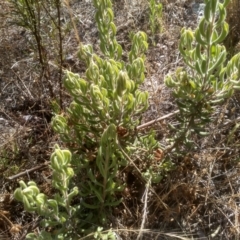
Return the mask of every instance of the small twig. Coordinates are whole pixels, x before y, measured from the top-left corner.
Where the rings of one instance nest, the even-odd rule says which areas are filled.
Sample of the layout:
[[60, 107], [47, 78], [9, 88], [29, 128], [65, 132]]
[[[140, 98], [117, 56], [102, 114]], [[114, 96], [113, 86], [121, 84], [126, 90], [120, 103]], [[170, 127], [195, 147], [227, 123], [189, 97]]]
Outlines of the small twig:
[[14, 225], [9, 219], [9, 217], [8, 219], [5, 215], [1, 210], [0, 213], [0, 218], [4, 219], [10, 227], [14, 226]]
[[[210, 170], [208, 176], [207, 186], [206, 190], [207, 189], [209, 190], [210, 188], [210, 184], [212, 184], [212, 174], [216, 160], [216, 159], [215, 157], [213, 161], [210, 165], [209, 170]], [[205, 197], [205, 206], [206, 206], [208, 202], [209, 192], [209, 191], [207, 191]], [[218, 155], [219, 151], [219, 149], [217, 152]]]
[[217, 209], [221, 212], [228, 222], [229, 222], [233, 229], [236, 229], [234, 225], [230, 219], [230, 217], [225, 214], [222, 209], [221, 209], [215, 204], [214, 204]]
[[45, 163], [39, 166], [34, 167], [30, 169], [26, 170], [15, 175], [11, 176], [6, 179], [11, 180], [13, 180], [24, 175], [34, 171], [42, 168], [47, 166], [47, 163]]
[[226, 125], [234, 124], [235, 122], [235, 124], [240, 121], [240, 117], [237, 118], [232, 120], [227, 121], [224, 123], [223, 124], [224, 127], [228, 126]]
[[79, 36], [78, 31], [76, 25], [74, 21], [73, 14], [73, 12], [69, 4], [69, 0], [64, 0], [64, 4], [65, 3], [70, 16], [71, 22], [74, 30], [75, 36], [77, 41], [80, 46], [82, 45], [81, 40]]
[[138, 130], [140, 130], [153, 124], [165, 119], [173, 116], [177, 114], [178, 112], [179, 114], [179, 110], [177, 110], [173, 112], [161, 117], [156, 119], [143, 124], [138, 126], [137, 129]]
[[[15, 71], [11, 68], [12, 71], [17, 78], [23, 85], [27, 92], [30, 97], [30, 99], [34, 99], [34, 98], [29, 89], [25, 84], [24, 82]], [[21, 88], [20, 90], [22, 90]]]
[[62, 108], [62, 93], [63, 89], [62, 84], [62, 78], [63, 70], [62, 72], [63, 58], [63, 38], [62, 33], [61, 16], [61, 2], [62, 1], [59, 0], [55, 1], [55, 2], [57, 10], [57, 19], [58, 23], [57, 25], [59, 40], [59, 54], [60, 65], [59, 72], [59, 103], [61, 110]]
[[151, 182], [151, 178], [150, 178], [146, 185], [146, 189], [143, 195], [142, 200], [144, 203], [143, 212], [142, 221], [139, 233], [137, 237], [137, 240], [141, 240], [142, 238], [142, 231], [144, 230], [144, 226], [146, 221], [147, 215], [147, 211], [148, 195], [149, 189]]
[[[123, 154], [135, 168], [140, 175], [141, 176], [142, 176], [142, 172], [140, 170], [136, 165], [134, 162], [123, 149], [118, 141], [119, 150], [120, 149]], [[168, 209], [167, 203], [166, 205], [159, 196], [151, 186], [149, 186], [150, 191], [153, 193], [164, 207], [167, 211]], [[142, 178], [144, 181], [146, 184], [146, 180], [143, 178]]]

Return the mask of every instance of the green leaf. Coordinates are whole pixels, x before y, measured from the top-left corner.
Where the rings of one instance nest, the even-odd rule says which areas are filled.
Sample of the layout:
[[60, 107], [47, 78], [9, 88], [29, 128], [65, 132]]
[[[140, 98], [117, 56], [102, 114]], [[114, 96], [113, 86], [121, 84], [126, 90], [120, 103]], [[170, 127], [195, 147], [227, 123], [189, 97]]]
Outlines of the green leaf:
[[211, 2], [211, 10], [212, 14], [215, 14], [216, 13], [218, 4], [218, 0], [212, 0], [208, 2]]
[[28, 198], [25, 196], [24, 195], [22, 199], [24, 206], [25, 210], [29, 212], [33, 212], [36, 208], [30, 205]]
[[102, 192], [98, 189], [92, 184], [90, 185], [91, 191], [91, 192], [95, 194], [95, 195], [98, 199], [100, 203], [104, 203], [104, 200], [102, 196]]
[[69, 179], [73, 177], [74, 176], [74, 172], [72, 168], [68, 167], [65, 169], [66, 178], [67, 177]]
[[201, 51], [201, 45], [199, 44], [198, 43], [195, 49], [196, 58], [196, 62], [198, 60], [203, 60], [203, 59]]
[[185, 31], [186, 42], [188, 47], [192, 47], [191, 46], [194, 40], [194, 36], [193, 31], [192, 31], [188, 29], [188, 30]]
[[86, 75], [88, 79], [94, 81], [95, 84], [97, 84], [99, 79], [99, 69], [97, 65], [92, 61], [90, 61], [90, 64], [86, 72]]
[[204, 17], [206, 21], [211, 22], [212, 20], [212, 3], [211, 2], [216, 0], [210, 0], [212, 1], [208, 1], [205, 7], [204, 12]]
[[189, 80], [189, 82], [190, 84], [193, 89], [196, 89], [196, 84], [193, 80]]
[[[205, 20], [204, 17], [200, 22], [197, 29], [198, 30], [201, 37], [203, 37], [204, 40], [206, 37], [206, 26], [208, 25]], [[196, 30], [195, 33], [196, 34]], [[196, 37], [196, 35], [194, 36]]]
[[207, 61], [205, 60], [203, 60], [201, 64], [201, 69], [204, 74], [208, 74], [207, 69]]
[[18, 201], [23, 201], [23, 196], [24, 196], [21, 189], [19, 188], [17, 188], [14, 192], [14, 198]]
[[219, 3], [218, 6], [219, 13], [218, 15], [218, 19], [216, 23], [216, 27], [221, 27], [221, 26], [224, 22], [226, 18], [226, 13], [227, 15], [225, 7], [223, 6], [224, 5]]
[[91, 204], [87, 203], [84, 201], [82, 201], [81, 204], [85, 207], [91, 209], [100, 209], [101, 205], [99, 203], [97, 204], [95, 203]]
[[97, 181], [96, 175], [95, 177], [94, 175], [91, 168], [90, 168], [87, 173], [89, 178], [90, 178], [91, 182], [95, 184], [93, 185], [96, 185], [102, 187], [103, 187], [103, 185]]
[[117, 79], [117, 83], [116, 92], [120, 98], [127, 90], [127, 86], [128, 76], [126, 72], [122, 71], [121, 72], [120, 70], [119, 75]]
[[48, 199], [47, 202], [47, 204], [51, 207], [54, 212], [54, 215], [55, 213], [58, 217], [59, 212], [58, 208], [58, 204], [56, 200], [52, 199]]
[[202, 45], [207, 45], [207, 41], [202, 39], [199, 29], [196, 29], [195, 33], [195, 37], [197, 42]]
[[203, 132], [201, 131], [197, 133], [201, 136], [208, 136], [209, 134], [209, 132]]
[[119, 199], [115, 201], [109, 201], [105, 202], [105, 204], [103, 205], [107, 206], [111, 206], [112, 207], [117, 206], [122, 202], [122, 198]]
[[77, 196], [79, 193], [78, 187], [74, 187], [68, 195], [67, 197], [69, 202], [70, 201], [71, 201], [73, 197]]
[[36, 197], [36, 201], [39, 202], [37, 203], [41, 205], [45, 204], [45, 203], [47, 199], [46, 195], [42, 193], [38, 194]]
[[224, 62], [226, 59], [226, 51], [222, 51], [215, 62], [209, 69], [209, 74], [217, 68], [221, 66]]
[[51, 157], [51, 166], [53, 169], [57, 171], [61, 171], [62, 170], [61, 163], [59, 165], [59, 160], [55, 154], [54, 152]]
[[229, 25], [225, 22], [224, 22], [222, 30], [218, 38], [212, 42], [214, 44], [223, 42], [223, 41], [226, 37], [229, 31]]
[[30, 197], [32, 195], [33, 196], [37, 196], [37, 193], [38, 195], [40, 191], [39, 190], [36, 186], [30, 186], [22, 190], [22, 192], [24, 195], [28, 195], [29, 193]]
[[225, 9], [231, 0], [224, 0], [223, 6]]
[[203, 75], [202, 68], [200, 66], [200, 61], [198, 60], [196, 60], [195, 64], [195, 68], [199, 75], [200, 73], [201, 77]]
[[212, 28], [211, 24], [207, 24], [209, 25], [206, 27], [206, 40], [208, 43], [209, 45], [211, 43], [212, 37]]

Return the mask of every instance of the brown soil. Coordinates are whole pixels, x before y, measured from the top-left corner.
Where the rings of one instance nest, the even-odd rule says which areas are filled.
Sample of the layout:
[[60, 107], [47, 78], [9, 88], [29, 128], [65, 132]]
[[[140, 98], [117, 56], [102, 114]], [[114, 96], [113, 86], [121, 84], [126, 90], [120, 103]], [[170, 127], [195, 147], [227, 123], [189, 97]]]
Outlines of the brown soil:
[[225, 43], [224, 43], [227, 49], [232, 50], [233, 50], [240, 41], [240, 1], [238, 0], [232, 0], [227, 7], [227, 21], [229, 25], [229, 33], [226, 39], [225, 38]]

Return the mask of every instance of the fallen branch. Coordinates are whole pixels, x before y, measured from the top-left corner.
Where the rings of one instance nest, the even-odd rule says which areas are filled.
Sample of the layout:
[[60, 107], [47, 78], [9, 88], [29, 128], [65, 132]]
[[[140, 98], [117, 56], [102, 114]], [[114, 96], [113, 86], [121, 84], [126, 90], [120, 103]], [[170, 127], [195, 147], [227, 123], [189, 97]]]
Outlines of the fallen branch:
[[28, 174], [34, 171], [42, 168], [47, 166], [48, 164], [49, 163], [45, 163], [39, 166], [34, 167], [30, 169], [26, 170], [15, 175], [11, 176], [6, 179], [10, 180], [13, 180], [26, 174]]
[[[138, 130], [140, 130], [153, 124], [165, 119], [173, 116], [177, 114], [178, 112], [179, 114], [179, 110], [177, 110], [171, 113], [156, 119], [143, 124], [138, 126], [137, 129]], [[8, 180], [13, 180], [24, 175], [32, 172], [42, 168], [48, 165], [46, 164], [48, 163], [45, 163], [39, 166], [35, 167], [34, 167], [30, 169], [24, 171], [12, 176], [8, 177]]]
[[171, 113], [156, 119], [143, 124], [138, 126], [137, 129], [138, 130], [140, 130], [153, 124], [165, 119], [173, 116], [177, 114], [178, 112], [179, 114], [179, 110], [177, 110]]
[[144, 228], [147, 217], [147, 212], [148, 214], [147, 207], [148, 201], [149, 189], [151, 182], [151, 176], [150, 179], [148, 181], [146, 185], [146, 189], [142, 197], [142, 201], [144, 204], [142, 219], [141, 227], [137, 237], [137, 240], [142, 240], [142, 235]]

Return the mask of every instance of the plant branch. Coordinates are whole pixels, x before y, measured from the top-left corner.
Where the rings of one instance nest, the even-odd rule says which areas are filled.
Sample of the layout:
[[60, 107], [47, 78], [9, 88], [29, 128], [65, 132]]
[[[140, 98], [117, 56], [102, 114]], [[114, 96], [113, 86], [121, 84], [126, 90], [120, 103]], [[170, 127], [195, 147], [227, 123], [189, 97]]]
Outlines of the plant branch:
[[173, 112], [158, 118], [150, 121], [141, 125], [140, 125], [136, 128], [138, 131], [143, 129], [144, 128], [145, 128], [154, 124], [170, 117], [174, 116], [179, 113], [179, 110], [177, 110]]
[[47, 166], [47, 163], [45, 163], [39, 166], [34, 167], [30, 169], [24, 171], [12, 176], [8, 177], [8, 180], [13, 180], [20, 177], [24, 175], [40, 169]]

